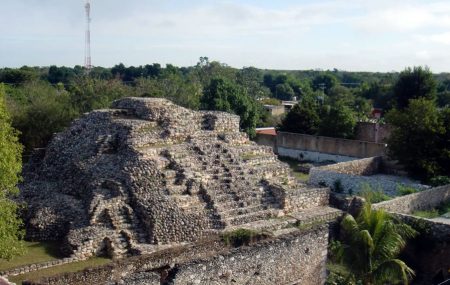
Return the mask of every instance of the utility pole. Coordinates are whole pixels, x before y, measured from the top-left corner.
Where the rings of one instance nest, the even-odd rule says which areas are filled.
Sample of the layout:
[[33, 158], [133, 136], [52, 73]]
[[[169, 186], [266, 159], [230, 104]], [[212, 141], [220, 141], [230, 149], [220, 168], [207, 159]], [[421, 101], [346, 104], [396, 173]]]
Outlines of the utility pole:
[[86, 16], [86, 23], [85, 42], [85, 54], [84, 65], [86, 69], [87, 72], [89, 73], [92, 67], [91, 63], [91, 59], [90, 40], [90, 24], [91, 20], [90, 15], [90, 0], [86, 0], [85, 8]]

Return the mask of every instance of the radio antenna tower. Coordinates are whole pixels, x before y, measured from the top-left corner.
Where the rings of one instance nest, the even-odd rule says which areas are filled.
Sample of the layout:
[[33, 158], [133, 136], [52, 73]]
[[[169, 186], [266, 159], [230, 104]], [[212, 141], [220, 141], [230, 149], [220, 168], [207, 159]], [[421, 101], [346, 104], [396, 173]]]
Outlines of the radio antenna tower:
[[90, 15], [90, 0], [86, 0], [85, 8], [86, 14], [86, 23], [85, 42], [85, 56], [84, 65], [87, 71], [88, 73], [92, 67], [91, 63], [91, 59], [90, 42], [90, 24], [91, 20]]

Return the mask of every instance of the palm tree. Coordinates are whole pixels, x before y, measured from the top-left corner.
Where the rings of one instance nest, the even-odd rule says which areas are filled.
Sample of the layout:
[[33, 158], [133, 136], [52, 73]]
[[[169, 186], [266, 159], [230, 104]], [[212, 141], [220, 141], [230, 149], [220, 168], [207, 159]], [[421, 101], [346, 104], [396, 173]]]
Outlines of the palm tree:
[[339, 273], [347, 272], [346, 280], [352, 280], [360, 284], [370, 285], [395, 284], [401, 283], [408, 284], [409, 279], [414, 275], [414, 271], [403, 261], [397, 258], [398, 254], [406, 246], [406, 240], [415, 236], [417, 232], [409, 226], [394, 219], [388, 213], [383, 210], [373, 210], [368, 202], [362, 210], [356, 219], [352, 216], [348, 214], [344, 217], [341, 223], [341, 240], [333, 245], [334, 259], [340, 266], [334, 267], [344, 269]]

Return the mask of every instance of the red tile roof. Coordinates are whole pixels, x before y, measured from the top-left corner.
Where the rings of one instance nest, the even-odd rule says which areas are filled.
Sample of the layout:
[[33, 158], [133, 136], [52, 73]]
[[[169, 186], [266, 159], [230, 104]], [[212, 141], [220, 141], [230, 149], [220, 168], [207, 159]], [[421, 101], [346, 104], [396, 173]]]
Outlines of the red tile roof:
[[275, 128], [267, 128], [263, 129], [256, 129], [256, 133], [258, 134], [262, 134], [276, 136], [277, 134]]

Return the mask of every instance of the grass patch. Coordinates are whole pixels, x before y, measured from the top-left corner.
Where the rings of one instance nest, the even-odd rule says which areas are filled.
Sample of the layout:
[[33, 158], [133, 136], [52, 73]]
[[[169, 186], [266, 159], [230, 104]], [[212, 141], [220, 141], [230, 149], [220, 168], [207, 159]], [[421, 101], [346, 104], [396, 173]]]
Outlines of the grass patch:
[[297, 172], [293, 171], [293, 175], [299, 180], [303, 182], [307, 182], [309, 179], [309, 174], [306, 174], [301, 172]]
[[397, 186], [397, 191], [400, 196], [403, 196], [411, 194], [418, 192], [418, 190], [412, 187], [400, 185]]
[[258, 157], [259, 155], [252, 152], [246, 152], [244, 153], [243, 153], [239, 156], [245, 161], [250, 160]]
[[430, 219], [439, 217], [440, 216], [438, 210], [436, 209], [432, 209], [434, 210], [422, 211], [416, 211], [412, 214], [415, 216], [419, 216], [418, 217]]
[[314, 221], [312, 222], [303, 223], [301, 222], [297, 222], [295, 226], [300, 230], [305, 231], [303, 230], [308, 230], [322, 224], [326, 224], [328, 222], [324, 221]]
[[83, 261], [66, 264], [40, 270], [21, 275], [8, 277], [9, 281], [19, 284], [22, 284], [22, 281], [31, 280], [35, 281], [41, 278], [69, 272], [76, 272], [84, 269], [89, 267], [93, 267], [107, 264], [111, 262], [112, 260], [108, 258], [100, 257], [95, 257], [90, 259]]
[[26, 251], [24, 255], [15, 257], [9, 261], [0, 259], [0, 271], [3, 271], [14, 268], [29, 264], [45, 262], [55, 260], [63, 257], [60, 253], [59, 248], [59, 244], [56, 242], [25, 242]]
[[416, 216], [429, 219], [436, 218], [444, 215], [448, 213], [450, 213], [450, 201], [448, 201], [440, 204], [437, 208], [429, 210], [421, 211], [417, 211], [413, 212], [413, 215]]
[[299, 171], [298, 167], [299, 161], [296, 160], [288, 157], [283, 157], [279, 156], [278, 159], [283, 162], [288, 164], [291, 170], [294, 177], [303, 182], [307, 182], [309, 179], [309, 174]]
[[224, 243], [228, 246], [232, 246], [237, 247], [250, 244], [256, 242], [260, 240], [266, 239], [270, 237], [270, 234], [265, 232], [258, 231], [247, 229], [240, 228], [233, 231], [222, 233], [221, 237]]
[[373, 204], [389, 200], [392, 198], [385, 194], [384, 193], [381, 189], [375, 190], [370, 187], [370, 185], [366, 184], [362, 186], [362, 190], [359, 192], [358, 196], [362, 197], [368, 202], [372, 204]]

